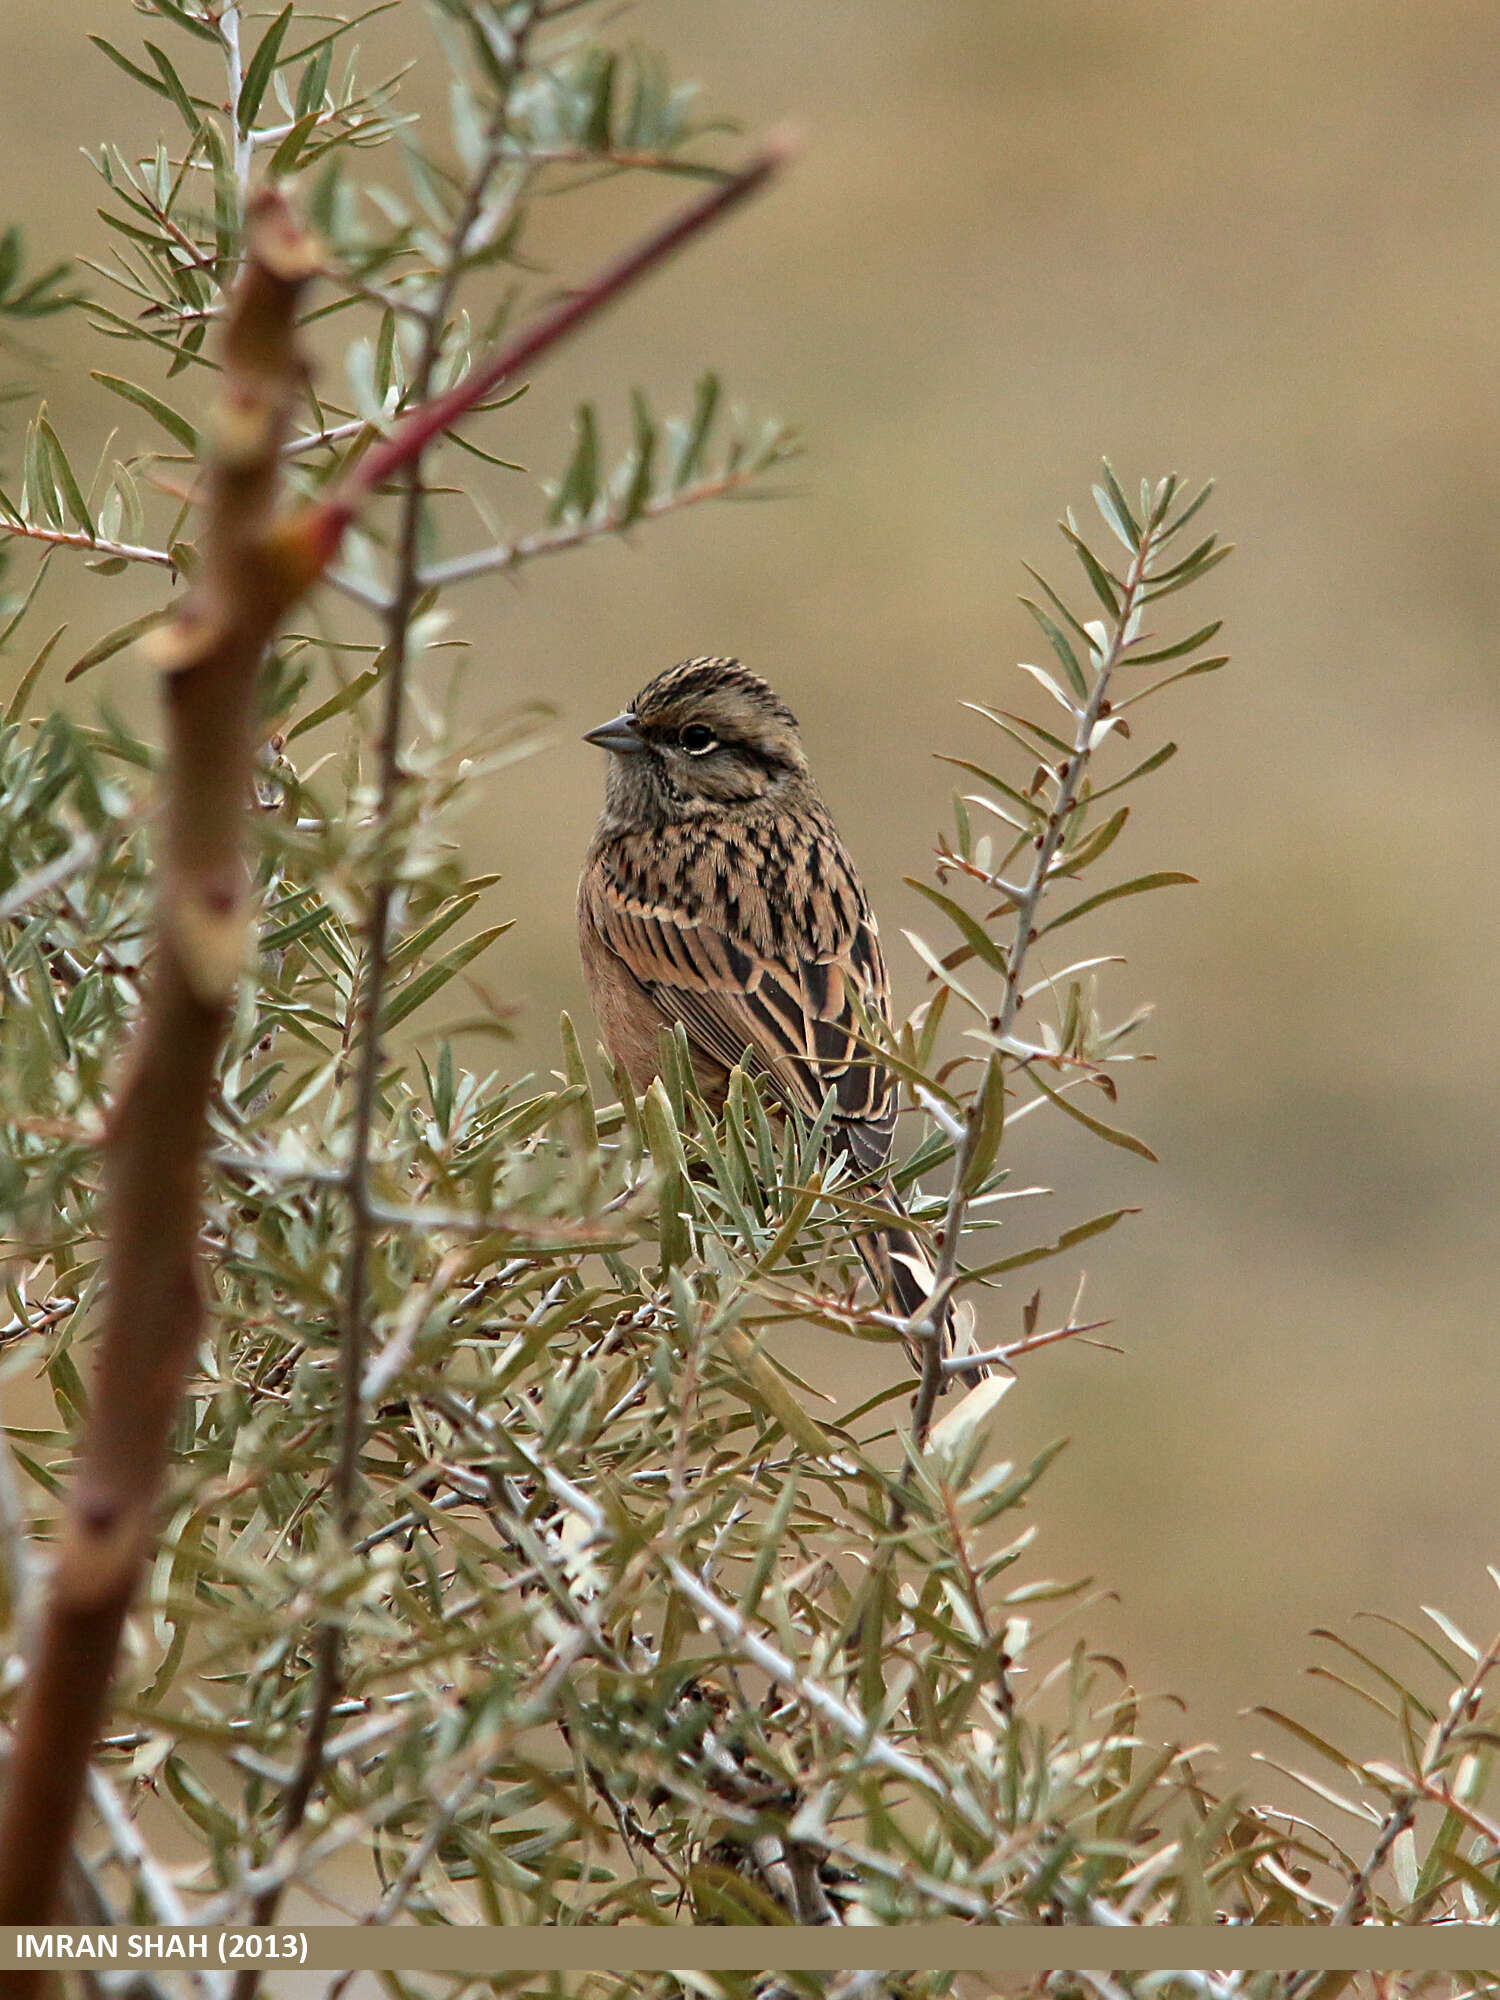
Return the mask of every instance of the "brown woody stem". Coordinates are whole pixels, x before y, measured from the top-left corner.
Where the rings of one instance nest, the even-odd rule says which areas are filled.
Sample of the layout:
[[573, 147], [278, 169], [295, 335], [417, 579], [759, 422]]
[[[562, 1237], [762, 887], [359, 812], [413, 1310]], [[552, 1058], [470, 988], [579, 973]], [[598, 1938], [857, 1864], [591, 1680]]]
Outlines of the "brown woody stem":
[[278, 195], [262, 194], [248, 218], [246, 260], [227, 317], [221, 399], [213, 421], [200, 575], [173, 618], [151, 641], [164, 671], [168, 733], [153, 972], [105, 1142], [104, 1175], [108, 1221], [104, 1325], [88, 1420], [35, 1661], [22, 1704], [0, 1830], [0, 1925], [45, 1922], [54, 1909], [125, 1616], [150, 1551], [170, 1432], [204, 1319], [196, 1259], [201, 1210], [200, 1167], [210, 1089], [246, 953], [251, 887], [242, 849], [256, 738], [256, 686], [262, 654], [303, 581], [283, 560], [274, 530], [279, 454], [304, 378], [294, 333], [297, 295], [317, 266], [317, 248]]

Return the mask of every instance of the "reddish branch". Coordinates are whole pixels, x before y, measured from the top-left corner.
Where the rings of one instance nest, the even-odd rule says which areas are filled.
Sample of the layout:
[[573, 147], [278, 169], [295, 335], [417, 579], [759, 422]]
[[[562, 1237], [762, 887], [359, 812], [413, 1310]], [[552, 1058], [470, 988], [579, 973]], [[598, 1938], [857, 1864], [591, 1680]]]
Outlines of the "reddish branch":
[[793, 145], [787, 135], [773, 135], [745, 167], [685, 208], [600, 272], [582, 289], [568, 293], [513, 340], [440, 395], [418, 406], [390, 435], [360, 458], [328, 499], [313, 508], [304, 525], [322, 567], [331, 560], [348, 525], [375, 492], [412, 464], [431, 442], [664, 261], [678, 248], [727, 214], [764, 185], [789, 158]]
[[[105, 1145], [107, 1304], [90, 1412], [38, 1649], [22, 1704], [0, 1822], [0, 1926], [44, 1923], [58, 1906], [60, 1885], [127, 1610], [150, 1554], [170, 1432], [204, 1322], [197, 1252], [207, 1103], [245, 958], [251, 910], [243, 846], [255, 751], [258, 667], [283, 617], [325, 569], [359, 508], [474, 407], [766, 182], [787, 157], [787, 145], [773, 143], [743, 169], [671, 219], [444, 394], [421, 406], [357, 464], [326, 501], [278, 512], [278, 462], [304, 375], [295, 340], [297, 294], [316, 268], [317, 249], [279, 194], [263, 192], [250, 208], [244, 268], [228, 309], [220, 406], [212, 423], [199, 575], [177, 612], [151, 642], [164, 674], [168, 729], [154, 968]], [[38, 1974], [11, 1975], [16, 1995], [33, 1990]]]
[[86, 1432], [37, 1654], [22, 1703], [0, 1831], [0, 1925], [45, 1922], [54, 1908], [123, 1623], [152, 1543], [169, 1434], [204, 1319], [196, 1253], [201, 1203], [199, 1166], [210, 1087], [244, 959], [250, 905], [242, 843], [256, 738], [256, 682], [265, 647], [299, 589], [273, 535], [278, 455], [303, 383], [294, 337], [296, 296], [317, 265], [314, 245], [278, 197], [262, 195], [249, 222], [245, 266], [227, 324], [220, 405], [214, 419], [199, 580], [153, 643], [164, 672], [168, 730], [154, 969], [104, 1149], [108, 1226], [104, 1328]]

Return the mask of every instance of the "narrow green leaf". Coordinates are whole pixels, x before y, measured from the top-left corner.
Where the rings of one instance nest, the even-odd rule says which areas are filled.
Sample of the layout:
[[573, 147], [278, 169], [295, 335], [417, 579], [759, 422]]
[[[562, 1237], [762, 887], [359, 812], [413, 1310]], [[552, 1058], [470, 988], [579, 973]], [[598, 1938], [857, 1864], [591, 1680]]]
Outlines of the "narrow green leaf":
[[316, 108], [299, 116], [273, 151], [269, 165], [273, 175], [289, 175], [296, 170], [305, 142], [317, 126], [320, 114]]
[[215, 239], [217, 260], [222, 269], [234, 254], [239, 225], [239, 193], [233, 158], [227, 139], [216, 120], [207, 118], [203, 125], [203, 142], [209, 155], [214, 191]]
[[100, 36], [89, 34], [88, 40], [135, 82], [142, 85], [156, 95], [166, 97], [170, 95], [165, 83], [134, 63], [112, 44]]
[[692, 1202], [687, 1165], [672, 1103], [661, 1076], [656, 1077], [640, 1100], [641, 1118], [658, 1181], [658, 1218], [659, 1246], [664, 1267], [670, 1270], [678, 1268], [691, 1255], [691, 1231], [684, 1211]]
[[162, 79], [166, 95], [179, 111], [190, 134], [196, 135], [201, 121], [192, 101], [175, 68], [164, 51], [155, 43], [147, 42], [145, 46]]
[[359, 675], [318, 707], [299, 719], [287, 733], [287, 741], [290, 742], [325, 722], [355, 707], [365, 694], [378, 684], [384, 674], [384, 664], [378, 664]]
[[999, 1051], [993, 1051], [989, 1057], [982, 1086], [970, 1115], [973, 1134], [963, 1179], [963, 1192], [971, 1195], [979, 1189], [990, 1172], [998, 1155], [1003, 1136], [1005, 1109], [1005, 1085], [1003, 1061]]
[[[751, 1277], [756, 1278], [770, 1274], [795, 1245], [819, 1197], [815, 1190], [807, 1189], [797, 1194], [771, 1240], [757, 1258]], [[735, 1071], [736, 1076], [743, 1076], [743, 1071]]]
[[1215, 620], [1187, 637], [1175, 643], [1146, 652], [1137, 653], [1132, 649], [1125, 654], [1122, 664], [1133, 666], [1155, 664], [1191, 653], [1218, 633], [1222, 628], [1223, 620]]
[[1115, 1226], [1124, 1216], [1138, 1212], [1132, 1208], [1123, 1208], [1101, 1215], [1062, 1233], [1055, 1243], [1032, 1247], [970, 1270], [964, 1274], [970, 1279], [988, 1278], [1044, 1261], [1067, 1251]]
[[1361, 1776], [1360, 1766], [1330, 1742], [1279, 1710], [1263, 1705], [1256, 1705], [1250, 1712], [1264, 1717], [1289, 1733], [1302, 1743], [1330, 1761], [1350, 1775], [1357, 1778]]
[[938, 760], [963, 770], [994, 789], [1024, 811], [1034, 823], [1045, 819], [1045, 810], [1033, 799], [1025, 796], [993, 773], [969, 760], [945, 754], [939, 753]]
[[388, 307], [382, 315], [374, 353], [373, 372], [376, 403], [383, 405], [395, 379], [396, 328], [396, 313]]
[[656, 430], [646, 400], [638, 389], [631, 392], [635, 435], [631, 464], [631, 476], [618, 512], [622, 525], [628, 525], [637, 519], [650, 497], [652, 489], [656, 435]]
[[514, 919], [490, 927], [461, 944], [441, 962], [426, 969], [401, 986], [390, 996], [382, 1013], [381, 1031], [388, 1032], [429, 1000], [493, 942], [513, 927]]
[[401, 939], [389, 955], [389, 965], [393, 971], [398, 971], [413, 963], [420, 963], [440, 937], [470, 912], [478, 903], [480, 895], [476, 892], [458, 895], [425, 924]]
[[[9, 317], [45, 317], [86, 302], [82, 294], [74, 292], [55, 294], [52, 289], [70, 274], [72, 266], [66, 261], [60, 261], [29, 282], [0, 304], [0, 309]], [[16, 392], [12, 391], [6, 400], [13, 400]]]
[[1097, 598], [1111, 621], [1117, 621], [1122, 607], [1124, 588], [1103, 565], [1085, 539], [1067, 523], [1059, 524], [1084, 569]]
[[575, 1107], [584, 1149], [588, 1153], [597, 1149], [598, 1135], [586, 1064], [575, 1027], [567, 1010], [562, 1010], [560, 1017], [560, 1031], [563, 1048], [565, 1075], [570, 1086], [581, 1086], [582, 1092]]
[[587, 518], [598, 498], [599, 460], [599, 436], [596, 416], [592, 405], [585, 403], [578, 406], [575, 416], [576, 445], [567, 469], [552, 499], [547, 516], [548, 525], [557, 526], [567, 521]]
[[1426, 1617], [1436, 1625], [1441, 1633], [1465, 1655], [1471, 1663], [1477, 1663], [1480, 1658], [1479, 1649], [1446, 1614], [1431, 1606], [1423, 1605], [1421, 1609]]
[[1128, 549], [1135, 553], [1142, 539], [1142, 531], [1133, 514], [1109, 462], [1105, 459], [1102, 466], [1104, 485], [1102, 489], [1096, 485], [1093, 490], [1095, 499], [1104, 518]]
[[1114, 900], [1167, 886], [1196, 884], [1198, 878], [1180, 871], [1158, 871], [1115, 886], [1090, 897], [1041, 927], [1037, 936], [1043, 936]]
[[[983, 716], [997, 726], [1019, 746], [1027, 756], [1045, 763], [1049, 752], [1058, 757], [1071, 759], [1074, 754], [1073, 746], [1031, 719], [1010, 711], [1000, 710], [983, 703], [965, 701], [962, 706]], [[1047, 747], [1041, 750], [1037, 746], [1038, 741]]]
[[[1058, 615], [1070, 628], [1087, 649], [1091, 643], [1086, 628], [1063, 598], [1042, 573], [1030, 564], [1022, 565], [1044, 593]], [[1061, 524], [1064, 528], [1064, 533], [1068, 532], [1065, 524]]]
[[1310, 1635], [1335, 1646], [1357, 1661], [1422, 1716], [1424, 1722], [1430, 1725], [1435, 1719], [1434, 1711], [1392, 1673], [1372, 1657], [1337, 1632], [1325, 1627], [1314, 1627]]
[[1459, 1841], [1464, 1837], [1467, 1824], [1455, 1809], [1448, 1807], [1423, 1861], [1409, 1900], [1414, 1904], [1419, 1904], [1435, 1892], [1449, 1875]]
[[64, 524], [62, 502], [37, 422], [33, 420], [27, 427], [22, 454], [22, 481], [21, 504], [24, 518], [39, 519], [48, 526], [62, 528]]
[[51, 561], [56, 552], [55, 546], [49, 546], [43, 550], [41, 558], [33, 572], [31, 580], [20, 602], [14, 609], [9, 619], [0, 630], [0, 651], [4, 650], [24, 620], [44, 580]]
[[1483, 1872], [1473, 1863], [1455, 1851], [1448, 1858], [1448, 1865], [1454, 1874], [1477, 1896], [1484, 1911], [1492, 1917], [1500, 1908], [1500, 1882]]
[[1160, 529], [1170, 511], [1173, 500], [1181, 482], [1176, 473], [1165, 476], [1153, 485], [1148, 481], [1142, 480], [1142, 505], [1147, 528], [1153, 531]]
[[97, 538], [96, 526], [60, 440], [43, 411], [39, 412], [37, 421], [44, 447], [63, 498], [76, 525], [80, 527], [93, 539]]
[[1037, 681], [1058, 703], [1071, 716], [1077, 716], [1079, 711], [1053, 676], [1038, 666], [1024, 662], [1018, 662], [1019, 669]]
[[260, 950], [266, 954], [279, 952], [312, 933], [320, 930], [332, 920], [333, 911], [326, 905], [316, 901], [311, 907], [302, 911], [299, 915], [262, 932], [259, 942]]
[[724, 1349], [741, 1373], [745, 1393], [769, 1414], [802, 1451], [815, 1459], [828, 1459], [834, 1454], [831, 1440], [809, 1414], [802, 1400], [789, 1389], [769, 1359], [757, 1350], [743, 1329], [730, 1327], [724, 1335]]
[[1164, 528], [1161, 538], [1163, 543], [1178, 534], [1187, 523], [1194, 518], [1215, 491], [1214, 481], [1208, 481], [1192, 501], [1188, 503], [1179, 515]]
[[11, 224], [0, 237], [0, 299], [4, 296], [20, 270], [22, 258], [22, 241], [19, 226]]
[[903, 934], [916, 953], [942, 985], [952, 990], [984, 1020], [988, 1022], [993, 1014], [957, 978], [954, 973], [945, 967], [940, 958], [915, 931], [904, 930]]
[[699, 378], [695, 391], [695, 404], [682, 438], [673, 469], [673, 488], [678, 490], [696, 476], [699, 471], [717, 410], [720, 394], [719, 378], [710, 371]]
[[1144, 1142], [1124, 1130], [1111, 1126], [1083, 1109], [1076, 1099], [1052, 1088], [1041, 1075], [1039, 1065], [1033, 1063], [1028, 1070], [1030, 1081], [1059, 1109], [1105, 1141], [1155, 1163], [1158, 1157]]
[[338, 25], [289, 53], [285, 60], [287, 66], [293, 65], [329, 46], [371, 20], [401, 5], [403, 0], [377, 0], [377, 3], [356, 14], [341, 20]]
[[1156, 585], [1148, 584], [1141, 596], [1141, 603], [1149, 604], [1186, 586], [1195, 583], [1234, 552], [1235, 544], [1221, 544], [1194, 569], [1180, 574], [1171, 579]]
[[592, 151], [603, 152], [609, 150], [611, 139], [613, 98], [618, 61], [613, 51], [601, 51], [593, 80], [593, 92], [587, 118], [581, 136], [582, 145]]
[[800, 1495], [800, 1481], [794, 1472], [785, 1482], [765, 1526], [749, 1577], [741, 1595], [739, 1609], [745, 1619], [753, 1618], [773, 1567], [785, 1543], [786, 1532], [793, 1508]]
[[1100, 858], [1119, 836], [1129, 818], [1129, 807], [1120, 807], [1111, 818], [1081, 839], [1077, 846], [1065, 852], [1049, 876], [1049, 881], [1078, 875]]
[[1211, 534], [1193, 548], [1189, 554], [1167, 568], [1159, 570], [1152, 568], [1147, 572], [1147, 584], [1159, 585], [1180, 577], [1193, 570], [1208, 557], [1217, 544], [1217, 537]]
[[194, 15], [177, 0], [154, 0], [155, 8], [191, 34], [206, 41], [217, 50], [222, 50], [222, 40], [217, 28], [201, 18]]
[[157, 607], [113, 629], [98, 641], [69, 668], [64, 678], [66, 682], [72, 682], [120, 651], [170, 615], [170, 608]]
[[1466, 1677], [1458, 1666], [1430, 1642], [1420, 1631], [1384, 1613], [1372, 1612], [1355, 1613], [1357, 1617], [1384, 1625], [1400, 1633], [1431, 1659], [1454, 1685], [1461, 1684]]
[[968, 942], [973, 952], [1003, 978], [1009, 973], [1004, 951], [990, 937], [978, 920], [954, 899], [918, 878], [904, 877], [905, 881], [947, 915]]
[[288, 4], [267, 29], [246, 68], [235, 110], [238, 129], [242, 136], [249, 133], [277, 63], [280, 49], [293, 16], [294, 6]]
[[1074, 651], [1065, 634], [1055, 620], [1032, 599], [1022, 596], [1019, 601], [1028, 610], [1047, 638], [1064, 669], [1071, 687], [1081, 703], [1087, 700], [1088, 684]]
[[68, 628], [66, 623], [57, 628], [45, 642], [18, 682], [5, 711], [4, 722], [8, 727], [22, 720], [26, 702], [53, 651]]
[[1091, 791], [1088, 796], [1089, 805], [1096, 804], [1102, 799], [1160, 768], [1177, 753], [1177, 745], [1170, 741], [1149, 756], [1124, 776], [1108, 785]]
[[1114, 712], [1118, 714], [1148, 699], [1168, 687], [1184, 679], [1219, 670], [1229, 662], [1229, 655], [1213, 657], [1193, 664], [1154, 683], [1124, 700], [1114, 703]]
[[147, 412], [186, 450], [196, 455], [199, 448], [198, 434], [194, 426], [184, 417], [147, 390], [122, 378], [93, 369], [90, 377], [112, 392]]
[[310, 117], [315, 120], [321, 109], [331, 69], [332, 45], [330, 41], [324, 44], [306, 64], [300, 77], [295, 101], [294, 114], [299, 123]]

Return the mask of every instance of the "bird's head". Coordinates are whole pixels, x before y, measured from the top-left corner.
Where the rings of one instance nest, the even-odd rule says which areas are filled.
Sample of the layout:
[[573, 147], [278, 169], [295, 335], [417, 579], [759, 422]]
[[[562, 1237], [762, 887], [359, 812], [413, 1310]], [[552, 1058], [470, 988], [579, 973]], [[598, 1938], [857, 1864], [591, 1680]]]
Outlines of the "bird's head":
[[606, 805], [612, 816], [653, 823], [697, 817], [766, 798], [806, 781], [807, 767], [795, 717], [767, 683], [730, 657], [705, 657], [684, 661], [654, 678], [618, 717], [588, 732], [585, 739], [611, 752], [606, 781]]

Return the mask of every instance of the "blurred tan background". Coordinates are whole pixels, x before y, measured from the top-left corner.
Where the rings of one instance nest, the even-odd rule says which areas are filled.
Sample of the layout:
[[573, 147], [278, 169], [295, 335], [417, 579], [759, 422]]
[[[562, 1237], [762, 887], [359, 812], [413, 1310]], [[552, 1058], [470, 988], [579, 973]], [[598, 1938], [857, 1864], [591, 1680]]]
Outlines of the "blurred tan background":
[[[1118, 1592], [1086, 1624], [1149, 1688], [1178, 1691], [1239, 1774], [1265, 1730], [1236, 1718], [1255, 1699], [1327, 1714], [1301, 1677], [1311, 1624], [1438, 1603], [1487, 1638], [1500, 1607], [1483, 1565], [1500, 1557], [1495, 1501], [1496, 934], [1500, 421], [1500, 34], [1478, 0], [1259, 0], [820, 0], [646, 0], [625, 24], [753, 129], [792, 115], [809, 140], [792, 178], [565, 356], [515, 418], [520, 446], [554, 471], [574, 397], [597, 392], [622, 444], [631, 382], [682, 407], [700, 362], [719, 367], [737, 398], [803, 424], [811, 447], [785, 503], [705, 510], [451, 603], [477, 653], [475, 714], [541, 695], [558, 708], [557, 741], [470, 819], [473, 859], [506, 870], [497, 911], [523, 920], [486, 962], [487, 983], [521, 1005], [519, 1063], [550, 1060], [558, 1006], [586, 1015], [572, 941], [571, 891], [596, 806], [603, 759], [576, 740], [660, 667], [692, 651], [737, 651], [798, 709], [816, 768], [882, 914], [900, 997], [919, 987], [899, 926], [923, 921], [900, 876], [922, 869], [950, 789], [929, 751], [974, 745], [962, 698], [1016, 701], [1039, 641], [1015, 601], [1023, 557], [1066, 575], [1056, 515], [1085, 500], [1101, 453], [1129, 477], [1171, 469], [1220, 482], [1212, 523], [1240, 546], [1192, 607], [1227, 614], [1233, 667], [1168, 695], [1152, 720], [1183, 752], [1136, 800], [1119, 867], [1187, 866], [1203, 884], [1103, 913], [1086, 946], [1130, 952], [1109, 1000], [1155, 999], [1155, 1065], [1128, 1073], [1121, 1114], [1162, 1155], [1159, 1169], [1034, 1119], [1016, 1132], [1016, 1175], [1052, 1184], [1055, 1226], [1126, 1200], [1144, 1212], [1091, 1250], [1089, 1298], [1128, 1353], [1066, 1349], [1035, 1357], [1005, 1408], [1018, 1454], [1072, 1436], [1039, 1501], [1040, 1562]], [[147, 137], [139, 107], [83, 35], [138, 36], [125, 0], [45, 10], [9, 0], [0, 88], [7, 142], [0, 215], [26, 217], [33, 249], [102, 245], [83, 143]], [[47, 603], [84, 633], [124, 614], [93, 578], [56, 565]], [[97, 438], [116, 417], [59, 375], [46, 386], [65, 436]], [[575, 271], [621, 204], [608, 193], [566, 260]], [[410, 4], [393, 32], [425, 51], [427, 26]]]

